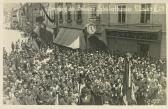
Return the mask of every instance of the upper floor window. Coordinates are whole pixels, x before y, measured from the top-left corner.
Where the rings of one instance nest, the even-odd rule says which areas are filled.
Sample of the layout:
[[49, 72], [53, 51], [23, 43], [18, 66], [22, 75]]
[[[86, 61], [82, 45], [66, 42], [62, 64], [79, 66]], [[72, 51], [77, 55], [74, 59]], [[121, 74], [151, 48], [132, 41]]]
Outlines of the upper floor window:
[[48, 12], [49, 17], [52, 18], [52, 13], [50, 9]]
[[51, 12], [52, 14], [51, 13], [51, 18], [55, 20], [55, 10], [52, 10]]
[[58, 12], [59, 16], [58, 14], [59, 22], [59, 23], [63, 23], [63, 10], [62, 12], [63, 5], [64, 4], [60, 3], [58, 5], [59, 11], [58, 9], [59, 13]]
[[43, 11], [42, 14], [43, 18], [45, 18], [45, 15]]
[[67, 23], [71, 23], [72, 21], [71, 8], [71, 3], [68, 3], [66, 4], [67, 8]]
[[82, 4], [77, 4], [76, 19], [77, 24], [81, 24], [82, 22], [82, 8], [81, 10]]
[[26, 11], [24, 7], [21, 14], [24, 15], [25, 15]]
[[97, 15], [97, 7], [96, 6], [92, 6], [91, 9], [91, 18], [95, 18]]
[[91, 6], [91, 16], [90, 20], [93, 20], [95, 22], [99, 22], [100, 24], [100, 14], [98, 14], [98, 10], [96, 5], [92, 5], [94, 6]]
[[121, 23], [125, 23], [126, 17], [126, 6], [125, 5], [122, 5], [118, 6], [118, 22]]
[[140, 22], [143, 23], [149, 23], [150, 19], [150, 17], [151, 11], [150, 13], [151, 4], [142, 4], [141, 7], [141, 13]]

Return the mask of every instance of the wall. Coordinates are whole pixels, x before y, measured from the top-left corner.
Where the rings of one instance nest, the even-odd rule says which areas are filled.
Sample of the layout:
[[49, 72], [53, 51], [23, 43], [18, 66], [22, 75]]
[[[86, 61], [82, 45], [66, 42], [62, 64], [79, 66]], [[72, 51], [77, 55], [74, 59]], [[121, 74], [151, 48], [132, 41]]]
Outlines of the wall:
[[[153, 25], [158, 24], [156, 25], [161, 25], [162, 34], [160, 35], [161, 39], [161, 44], [151, 43], [151, 47], [150, 49], [152, 54], [155, 54], [162, 57], [165, 57], [166, 55], [166, 31], [166, 17], [165, 4], [151, 4], [152, 9], [154, 9], [151, 12], [150, 22], [149, 23], [141, 24], [140, 22], [140, 18], [141, 12], [137, 10], [141, 9], [141, 4], [134, 3], [130, 4], [126, 3], [125, 4], [115, 3], [110, 4], [104, 3], [102, 4], [96, 4], [98, 8], [98, 14], [100, 14], [100, 25], [106, 25], [105, 27], [116, 25], [121, 25], [121, 26], [129, 24], [138, 25], [145, 25], [143, 26]], [[71, 23], [67, 23], [67, 15], [64, 11], [63, 14], [63, 24], [58, 24], [61, 25], [67, 25], [70, 27], [79, 27], [77, 26], [85, 27], [89, 20], [91, 12], [90, 11], [90, 7], [94, 4], [84, 3], [86, 4], [82, 4], [82, 6], [85, 10], [86, 11], [82, 11], [82, 22], [80, 25], [76, 23], [76, 20], [75, 11], [73, 11], [71, 12], [72, 16], [72, 21]], [[132, 52], [138, 51], [137, 50], [137, 41], [135, 40], [119, 39], [111, 40], [113, 39], [108, 39], [109, 48], [112, 49], [117, 49], [117, 47], [125, 51], [128, 50]], [[129, 10], [126, 13], [126, 22], [123, 24], [119, 24], [118, 21], [118, 10], [117, 12], [118, 5], [126, 5], [127, 10]], [[51, 3], [49, 7], [49, 8], [53, 8], [55, 6], [54, 3]], [[76, 4], [74, 3], [72, 3], [72, 7], [75, 8], [76, 8]], [[64, 2], [63, 7], [64, 8], [66, 8], [66, 4]], [[45, 23], [50, 24], [52, 23], [48, 21]], [[158, 50], [161, 53], [158, 55]]]
[[151, 56], [160, 57], [160, 43], [156, 42], [143, 41], [139, 41], [131, 39], [114, 38], [113, 38], [108, 38], [108, 48], [113, 51], [120, 50], [118, 51], [127, 52], [134, 53], [138, 53], [138, 44], [149, 44], [149, 51]]
[[129, 52], [132, 53], [137, 52], [137, 42], [134, 40], [128, 40], [120, 38], [121, 39], [117, 38], [108, 38], [108, 48], [113, 51], [117, 50], [125, 52]]
[[162, 34], [161, 47], [160, 56], [163, 58], [167, 57], [166, 56], [166, 49], [167, 51], [166, 47], [167, 49], [166, 42], [167, 44], [166, 39], [166, 32], [163, 32]]

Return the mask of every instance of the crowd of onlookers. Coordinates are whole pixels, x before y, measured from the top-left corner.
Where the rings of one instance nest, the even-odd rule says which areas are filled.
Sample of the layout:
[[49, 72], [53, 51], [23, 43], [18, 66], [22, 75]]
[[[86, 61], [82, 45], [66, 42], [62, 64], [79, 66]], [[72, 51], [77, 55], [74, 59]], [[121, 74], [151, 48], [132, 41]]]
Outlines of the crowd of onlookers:
[[[19, 40], [15, 43], [11, 44], [12, 51], [9, 53], [6, 52], [4, 47], [3, 56], [3, 86], [4, 104], [25, 105], [101, 105], [105, 104], [116, 105], [124, 105], [123, 96], [123, 83], [126, 81], [123, 81], [123, 75], [125, 72], [125, 55], [119, 53], [107, 51], [99, 50], [88, 50], [90, 51], [73, 50], [68, 48], [56, 46], [43, 48], [36, 50], [32, 49], [30, 39], [26, 42], [20, 41]], [[135, 86], [134, 94], [136, 99], [136, 104], [141, 105], [161, 104], [166, 104], [166, 77], [167, 79], [166, 70], [166, 59], [158, 59], [150, 57], [140, 57], [133, 55], [130, 60], [132, 64], [131, 70], [132, 74], [132, 81]]]

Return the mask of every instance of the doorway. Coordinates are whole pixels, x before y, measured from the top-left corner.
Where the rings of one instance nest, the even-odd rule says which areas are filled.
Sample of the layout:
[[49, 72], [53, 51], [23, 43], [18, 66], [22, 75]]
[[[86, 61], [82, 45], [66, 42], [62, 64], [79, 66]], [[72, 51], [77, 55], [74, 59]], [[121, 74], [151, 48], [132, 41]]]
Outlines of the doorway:
[[138, 52], [139, 56], [143, 57], [147, 57], [149, 54], [149, 44], [138, 44]]
[[100, 40], [96, 37], [98, 36], [91, 36], [88, 41], [89, 43], [89, 48], [91, 49], [102, 50], [106, 50], [107, 48], [105, 44], [104, 45], [103, 41]]

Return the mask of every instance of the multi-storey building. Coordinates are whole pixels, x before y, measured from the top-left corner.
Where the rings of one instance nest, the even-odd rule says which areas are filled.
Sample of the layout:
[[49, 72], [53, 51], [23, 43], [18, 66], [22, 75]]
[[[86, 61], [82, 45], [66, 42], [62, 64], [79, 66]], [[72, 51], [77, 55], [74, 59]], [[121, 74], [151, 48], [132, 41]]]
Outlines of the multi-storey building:
[[26, 4], [22, 4], [18, 5], [18, 6], [17, 8], [13, 8], [10, 15], [11, 15], [11, 23], [16, 22], [17, 22], [17, 24], [21, 27], [23, 27], [26, 22], [30, 22], [33, 26], [36, 22], [36, 18], [40, 16], [41, 9], [41, 5], [38, 3], [24, 3]]
[[25, 5], [22, 6], [21, 4], [20, 7], [17, 11], [18, 24], [20, 27], [21, 28], [25, 27], [24, 26], [27, 21], [25, 9]]
[[39, 3], [27, 3], [26, 5], [25, 3], [25, 8], [27, 19], [30, 23], [35, 24], [36, 22], [36, 18], [40, 16], [41, 6]]
[[12, 28], [16, 28], [18, 23], [18, 19], [17, 12], [18, 9], [12, 9], [11, 12], [10, 16], [11, 15], [10, 21], [11, 23], [10, 24]]
[[[56, 38], [55, 43], [69, 47], [74, 48], [76, 45], [82, 48], [97, 48], [95, 47], [103, 48], [107, 48], [113, 51], [119, 50], [120, 51], [127, 52], [136, 53], [141, 56], [145, 56], [149, 55], [159, 57], [166, 57], [166, 13], [165, 4], [140, 4], [126, 3], [128, 4], [112, 3], [109, 4], [105, 3], [96, 4], [90, 3], [51, 3], [49, 4], [43, 4], [45, 8], [44, 8], [47, 13], [44, 12], [44, 10], [41, 10], [41, 15], [45, 17], [45, 22], [48, 28], [54, 29], [55, 28], [59, 28], [59, 32], [56, 32]], [[86, 26], [89, 22], [93, 22], [96, 26], [96, 32], [93, 34], [88, 34], [85, 32]]]

